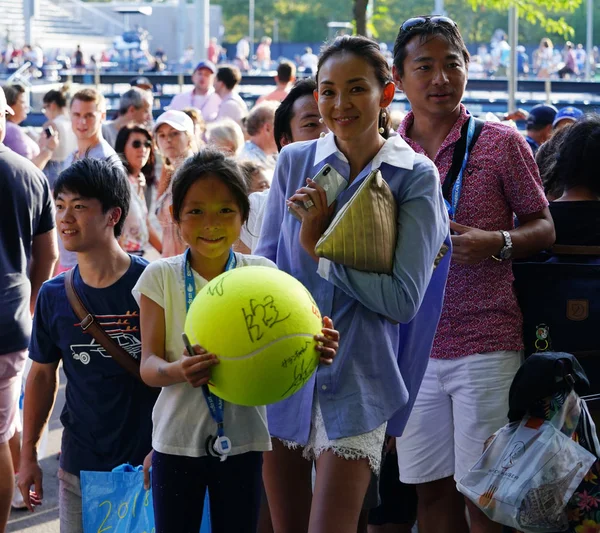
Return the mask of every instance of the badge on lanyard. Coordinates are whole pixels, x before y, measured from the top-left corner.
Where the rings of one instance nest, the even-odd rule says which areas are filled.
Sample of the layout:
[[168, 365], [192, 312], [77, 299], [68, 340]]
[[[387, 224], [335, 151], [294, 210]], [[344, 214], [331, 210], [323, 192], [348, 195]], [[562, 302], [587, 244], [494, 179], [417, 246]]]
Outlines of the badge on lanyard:
[[[217, 396], [211, 393], [207, 385], [203, 385], [202, 390], [211, 416], [217, 425], [217, 436], [210, 435], [207, 440], [206, 445], [206, 450], [208, 454], [215, 457], [219, 457], [221, 461], [225, 461], [231, 450], [232, 446], [230, 439], [224, 435], [224, 401]], [[186, 312], [187, 312], [196, 294], [195, 282], [190, 264], [190, 249], [185, 251], [183, 275], [186, 294]], [[230, 250], [230, 255], [225, 268], [226, 271], [236, 267], [236, 261], [234, 253]], [[185, 332], [182, 336], [187, 351], [190, 356], [195, 356], [194, 351]]]

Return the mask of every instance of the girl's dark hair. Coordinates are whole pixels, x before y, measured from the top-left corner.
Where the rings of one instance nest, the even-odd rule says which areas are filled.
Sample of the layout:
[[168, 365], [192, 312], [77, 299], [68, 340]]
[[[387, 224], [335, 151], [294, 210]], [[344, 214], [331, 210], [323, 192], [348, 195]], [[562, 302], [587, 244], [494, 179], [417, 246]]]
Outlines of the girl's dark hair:
[[596, 195], [600, 195], [600, 178], [598, 177], [597, 158], [600, 151], [600, 115], [594, 114], [586, 117], [568, 127], [563, 142], [560, 147], [556, 165], [557, 183], [565, 190], [578, 186], [586, 187]]
[[43, 103], [47, 104], [54, 103], [62, 109], [68, 106], [67, 97], [69, 90], [68, 85], [63, 85], [60, 90], [51, 90], [46, 93], [43, 98]]
[[[125, 148], [131, 134], [136, 133], [142, 134], [152, 143], [152, 137], [148, 130], [139, 126], [124, 126], [118, 133], [115, 143], [115, 150], [120, 157], [127, 171], [131, 173], [131, 168], [125, 156]], [[148, 186], [153, 186], [155, 182], [155, 161], [154, 146], [153, 142], [150, 147], [150, 152], [148, 160], [146, 164], [141, 170]]]
[[424, 16], [425, 22], [421, 24], [413, 26], [407, 30], [400, 29], [395, 42], [393, 52], [393, 63], [400, 77], [404, 74], [403, 65], [407, 55], [406, 49], [408, 44], [413, 38], [418, 37], [421, 45], [437, 36], [442, 37], [453, 47], [460, 51], [467, 66], [470, 60], [470, 56], [457, 25], [447, 22], [432, 22], [429, 17]]
[[121, 209], [121, 218], [114, 227], [114, 237], [120, 237], [124, 223], [129, 211], [130, 201], [130, 185], [121, 162], [116, 158], [103, 160], [86, 158], [77, 161], [60, 173], [55, 184], [53, 193], [55, 201], [61, 193], [67, 192], [79, 195], [84, 198], [98, 200], [101, 204], [103, 213], [106, 213], [109, 209], [117, 207]]
[[297, 81], [275, 112], [274, 123], [274, 138], [279, 152], [282, 149], [281, 140], [284, 135], [291, 141], [293, 140], [290, 125], [294, 115], [292, 109], [295, 102], [300, 98], [308, 95], [312, 96], [317, 87], [316, 82], [310, 78], [306, 78]]
[[560, 197], [563, 193], [563, 186], [559, 183], [558, 174], [556, 170], [559, 152], [561, 147], [571, 126], [566, 126], [554, 132], [550, 139], [542, 144], [536, 153], [535, 160], [538, 166], [545, 194], [550, 199], [555, 199]]
[[[328, 59], [334, 56], [345, 52], [351, 53], [364, 60], [373, 67], [377, 79], [383, 89], [388, 83], [393, 82], [391, 71], [386, 59], [381, 52], [378, 43], [372, 40], [362, 36], [351, 36], [346, 35], [337, 37], [334, 41], [327, 44], [322, 48], [320, 53], [316, 78], [318, 86], [319, 72]], [[391, 121], [389, 109], [381, 109], [379, 117], [379, 127], [384, 129], [383, 137], [388, 139], [391, 128]]]
[[172, 192], [173, 210], [173, 218], [179, 224], [181, 211], [186, 194], [192, 185], [198, 180], [214, 176], [227, 185], [235, 198], [240, 209], [242, 217], [242, 223], [246, 222], [249, 216], [250, 206], [248, 198], [248, 189], [245, 178], [234, 158], [227, 157], [221, 152], [210, 148], [206, 148], [187, 159], [176, 172], [173, 178]]

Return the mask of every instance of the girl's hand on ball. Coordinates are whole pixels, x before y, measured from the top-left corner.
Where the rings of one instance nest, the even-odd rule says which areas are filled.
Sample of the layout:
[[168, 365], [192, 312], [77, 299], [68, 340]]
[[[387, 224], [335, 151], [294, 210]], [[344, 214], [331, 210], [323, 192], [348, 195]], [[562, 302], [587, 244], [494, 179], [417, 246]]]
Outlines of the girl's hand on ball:
[[315, 339], [318, 343], [315, 348], [320, 354], [320, 363], [328, 365], [332, 364], [333, 360], [336, 356], [339, 345], [339, 332], [334, 329], [332, 320], [328, 317], [323, 317], [323, 324], [322, 335], [316, 335]]
[[193, 387], [196, 388], [207, 384], [211, 376], [211, 367], [220, 363], [215, 354], [208, 353], [205, 349], [198, 345], [193, 345], [195, 355], [191, 356], [184, 352], [181, 362], [181, 368], [184, 379]]

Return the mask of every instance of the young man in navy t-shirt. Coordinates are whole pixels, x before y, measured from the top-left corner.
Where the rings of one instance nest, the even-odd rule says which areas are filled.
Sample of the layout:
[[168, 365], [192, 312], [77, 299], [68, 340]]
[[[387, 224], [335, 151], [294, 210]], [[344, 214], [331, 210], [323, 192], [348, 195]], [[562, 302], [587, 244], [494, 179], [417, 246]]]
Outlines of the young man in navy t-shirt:
[[[83, 330], [67, 298], [64, 273], [43, 284], [36, 305], [30, 349], [33, 364], [27, 380], [25, 396], [23, 443], [19, 487], [30, 510], [34, 507], [29, 491], [33, 484], [37, 498], [42, 499], [42, 474], [37, 457], [37, 446], [56, 396], [58, 367], [61, 360], [67, 377], [66, 402], [60, 418], [64, 427], [59, 474], [59, 510], [61, 531], [69, 533], [82, 532], [81, 496], [79, 476], [81, 470], [108, 471], [123, 463], [140, 464], [151, 448], [152, 410], [159, 391], [148, 387], [121, 367], [89, 333]], [[66, 249], [78, 253], [74, 276], [74, 286], [84, 305], [108, 334], [139, 363], [140, 356], [139, 308], [130, 292], [148, 263], [142, 258], [127, 255], [120, 247], [117, 240], [128, 212], [130, 198], [128, 181], [120, 163], [83, 158], [59, 175], [54, 191], [57, 229]]]

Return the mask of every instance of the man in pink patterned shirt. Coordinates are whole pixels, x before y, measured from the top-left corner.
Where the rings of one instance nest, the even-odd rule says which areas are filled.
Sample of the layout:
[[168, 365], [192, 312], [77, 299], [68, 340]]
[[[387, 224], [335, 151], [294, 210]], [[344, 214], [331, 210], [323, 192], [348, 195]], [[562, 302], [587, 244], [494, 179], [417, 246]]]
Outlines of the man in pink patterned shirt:
[[[508, 390], [522, 359], [522, 318], [513, 289], [511, 258], [528, 256], [551, 245], [554, 240], [554, 228], [533, 156], [524, 138], [514, 129], [498, 123], [485, 122], [472, 149], [460, 159], [462, 171], [450, 174], [456, 142], [474, 132], [465, 124], [472, 119], [461, 101], [466, 86], [469, 56], [456, 24], [446, 17], [417, 17], [404, 21], [394, 46], [394, 78], [398, 88], [406, 94], [412, 109], [399, 128], [399, 133], [416, 152], [427, 155], [435, 162], [442, 180], [457, 178], [447, 196], [453, 234], [453, 253], [443, 309], [429, 364], [404, 435], [397, 441], [400, 475], [402, 482], [417, 485], [419, 504], [418, 520], [420, 533], [461, 533], [469, 531], [464, 512], [465, 501], [456, 490], [455, 481], [461, 478], [481, 455], [485, 440], [495, 431], [507, 423]], [[501, 526], [493, 523], [475, 506], [467, 502], [472, 532], [500, 532]], [[514, 213], [519, 218], [519, 228], [513, 226]]]

